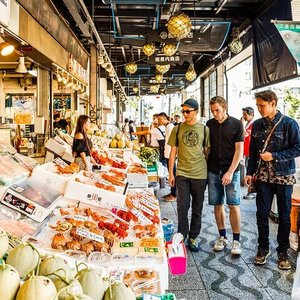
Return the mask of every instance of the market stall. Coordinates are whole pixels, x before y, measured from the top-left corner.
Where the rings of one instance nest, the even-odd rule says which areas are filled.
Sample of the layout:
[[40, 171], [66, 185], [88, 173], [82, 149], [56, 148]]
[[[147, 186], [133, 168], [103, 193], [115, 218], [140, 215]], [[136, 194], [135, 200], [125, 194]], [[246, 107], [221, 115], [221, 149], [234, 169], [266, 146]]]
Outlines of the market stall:
[[[102, 279], [107, 277], [106, 287], [113, 282], [126, 284], [134, 291], [135, 297], [142, 297], [143, 293], [156, 294], [164, 294], [168, 286], [168, 267], [158, 201], [151, 190], [146, 187], [147, 179], [147, 170], [141, 164], [118, 159], [111, 153], [98, 149], [93, 155], [98, 161], [99, 165], [95, 172], [80, 171], [75, 163], [68, 164], [59, 157], [48, 163], [26, 167], [20, 158], [16, 158], [4, 149], [0, 158], [2, 162], [1, 166], [5, 172], [1, 173], [1, 185], [0, 226], [3, 232], [2, 236], [8, 239], [10, 245], [0, 253], [1, 257], [8, 255], [6, 262], [13, 261], [13, 265], [18, 271], [19, 265], [13, 259], [9, 258], [20, 247], [20, 243], [38, 250], [42, 263], [51, 256], [60, 257], [67, 261], [72, 274], [71, 278], [75, 277], [77, 265], [82, 262], [86, 264]], [[130, 189], [129, 181], [142, 188]], [[122, 293], [131, 293], [123, 287]], [[32, 270], [23, 275], [23, 280]], [[84, 293], [89, 295], [82, 286]], [[23, 293], [20, 288], [18, 294]]]

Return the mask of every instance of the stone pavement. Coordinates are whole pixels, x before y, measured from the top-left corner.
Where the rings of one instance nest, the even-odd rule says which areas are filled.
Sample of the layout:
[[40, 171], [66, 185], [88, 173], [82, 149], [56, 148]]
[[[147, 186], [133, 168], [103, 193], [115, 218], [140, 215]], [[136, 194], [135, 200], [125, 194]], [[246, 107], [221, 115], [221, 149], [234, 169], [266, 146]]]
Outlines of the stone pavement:
[[[202, 300], [211, 299], [215, 300], [236, 299], [268, 299], [281, 300], [290, 299], [292, 288], [294, 274], [296, 266], [296, 257], [297, 253], [292, 250], [290, 252], [293, 262], [293, 266], [291, 270], [285, 271], [279, 270], [277, 266], [276, 241], [277, 224], [270, 220], [270, 239], [272, 255], [268, 259], [267, 264], [263, 266], [254, 266], [253, 259], [256, 253], [257, 232], [256, 221], [256, 209], [254, 200], [242, 200], [241, 204], [242, 220], [241, 240], [243, 251], [241, 256], [235, 258], [231, 256], [229, 246], [222, 252], [217, 253], [212, 250], [214, 243], [218, 236], [217, 227], [214, 220], [213, 209], [208, 203], [206, 194], [205, 204], [203, 209], [202, 226], [200, 237], [201, 245], [201, 250], [197, 253], [191, 253], [188, 249], [188, 271], [186, 275], [182, 276], [169, 276], [169, 290], [175, 294], [177, 299], [194, 300]], [[162, 217], [166, 217], [172, 219], [177, 227], [177, 219], [176, 202], [168, 203], [161, 200], [163, 195], [168, 192], [167, 188], [158, 191], [158, 197], [160, 201], [161, 211]], [[227, 235], [230, 240], [232, 235], [228, 219], [227, 217]], [[228, 217], [228, 209], [226, 209], [226, 216]]]

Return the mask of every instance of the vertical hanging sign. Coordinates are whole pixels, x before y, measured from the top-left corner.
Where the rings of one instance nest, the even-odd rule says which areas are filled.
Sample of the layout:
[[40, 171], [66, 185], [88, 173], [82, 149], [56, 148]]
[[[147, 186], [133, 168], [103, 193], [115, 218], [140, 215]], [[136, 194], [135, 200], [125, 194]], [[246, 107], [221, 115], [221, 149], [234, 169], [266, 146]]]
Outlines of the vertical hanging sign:
[[0, 0], [0, 24], [1, 24], [5, 26], [9, 26], [10, 16], [10, 0]]
[[277, 21], [273, 21], [274, 24], [281, 36], [289, 50], [295, 59], [299, 67], [300, 67], [300, 22], [298, 21], [279, 21], [275, 20]]

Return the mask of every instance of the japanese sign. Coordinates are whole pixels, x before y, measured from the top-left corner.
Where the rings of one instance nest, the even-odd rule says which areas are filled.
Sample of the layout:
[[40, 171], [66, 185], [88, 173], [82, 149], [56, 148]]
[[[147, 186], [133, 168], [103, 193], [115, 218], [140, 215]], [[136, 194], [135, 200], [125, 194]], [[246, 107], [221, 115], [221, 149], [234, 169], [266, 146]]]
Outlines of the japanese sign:
[[275, 21], [274, 25], [275, 25], [280, 34], [289, 50], [297, 62], [297, 63], [300, 68], [300, 22], [292, 21]]

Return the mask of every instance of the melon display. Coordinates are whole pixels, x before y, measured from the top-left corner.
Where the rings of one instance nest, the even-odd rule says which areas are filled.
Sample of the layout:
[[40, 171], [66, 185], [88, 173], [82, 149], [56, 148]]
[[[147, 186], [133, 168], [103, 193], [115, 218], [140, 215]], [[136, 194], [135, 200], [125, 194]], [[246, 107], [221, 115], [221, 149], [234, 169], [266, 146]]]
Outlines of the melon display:
[[9, 246], [9, 240], [6, 232], [1, 227], [0, 230], [0, 258], [1, 258], [5, 255], [8, 250]]
[[72, 272], [67, 261], [62, 258], [58, 257], [49, 256], [42, 260], [39, 267], [39, 275], [45, 276], [53, 280], [57, 278], [58, 277], [52, 273], [56, 272], [59, 276], [65, 276], [69, 278], [71, 278]]
[[55, 299], [57, 292], [54, 284], [49, 278], [42, 276], [32, 276], [24, 282], [24, 283], [20, 288], [17, 294], [16, 300], [51, 300]]
[[132, 289], [128, 287], [123, 283], [115, 283], [108, 287], [107, 289], [103, 300], [136, 300], [135, 294], [134, 293]]
[[108, 281], [102, 278], [95, 270], [87, 268], [85, 268], [77, 273], [76, 276], [82, 287], [83, 291], [83, 293], [87, 295], [93, 299], [94, 300], [102, 300], [108, 285]]
[[7, 264], [6, 265], [2, 259], [0, 262], [0, 299], [3, 300], [14, 300], [20, 285], [20, 277], [16, 269], [13, 267]]
[[18, 272], [21, 278], [22, 278], [26, 277], [29, 273], [36, 269], [37, 266], [39, 262], [40, 257], [38, 252], [37, 251], [31, 244], [27, 243], [25, 244], [21, 244], [14, 248], [10, 251], [6, 260], [7, 264], [8, 264], [14, 267]]

